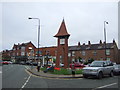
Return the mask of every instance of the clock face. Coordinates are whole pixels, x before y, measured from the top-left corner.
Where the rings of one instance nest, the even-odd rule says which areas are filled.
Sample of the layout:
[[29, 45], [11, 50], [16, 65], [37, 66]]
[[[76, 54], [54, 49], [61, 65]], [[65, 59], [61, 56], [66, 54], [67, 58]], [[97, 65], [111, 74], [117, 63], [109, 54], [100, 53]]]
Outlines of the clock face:
[[65, 44], [65, 39], [60, 39], [60, 44]]

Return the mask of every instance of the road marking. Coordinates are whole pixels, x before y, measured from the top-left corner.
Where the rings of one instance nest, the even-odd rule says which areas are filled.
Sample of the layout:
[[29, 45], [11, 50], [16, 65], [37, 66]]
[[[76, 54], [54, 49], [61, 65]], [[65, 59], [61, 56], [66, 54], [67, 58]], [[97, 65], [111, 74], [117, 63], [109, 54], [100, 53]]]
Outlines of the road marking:
[[113, 83], [111, 84], [110, 84], [98, 87], [94, 89], [91, 90], [94, 90], [107, 87], [114, 85], [118, 84], [117, 83]]
[[24, 84], [21, 88], [24, 88], [25, 86], [28, 82], [31, 76], [32, 75], [30, 75]]
[[25, 66], [26, 69], [31, 69], [27, 66]]

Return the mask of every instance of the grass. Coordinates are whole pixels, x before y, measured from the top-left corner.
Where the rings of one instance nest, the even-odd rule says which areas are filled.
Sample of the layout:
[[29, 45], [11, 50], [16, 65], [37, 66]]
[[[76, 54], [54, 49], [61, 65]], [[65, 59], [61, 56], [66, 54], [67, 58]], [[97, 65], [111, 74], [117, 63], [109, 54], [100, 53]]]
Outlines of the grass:
[[[60, 68], [62, 69], [59, 70], [47, 71], [52, 74], [63, 75], [71, 75], [72, 73], [73, 72], [69, 69]], [[75, 72], [75, 74], [82, 74], [82, 71], [84, 70], [80, 69], [76, 69]], [[41, 68], [42, 71], [45, 71], [47, 69], [45, 68]]]

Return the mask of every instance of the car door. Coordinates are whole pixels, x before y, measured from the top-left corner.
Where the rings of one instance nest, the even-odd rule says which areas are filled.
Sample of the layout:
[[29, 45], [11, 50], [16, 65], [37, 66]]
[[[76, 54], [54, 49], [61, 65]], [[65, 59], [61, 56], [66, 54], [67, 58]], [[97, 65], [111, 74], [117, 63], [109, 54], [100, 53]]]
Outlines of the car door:
[[102, 73], [107, 74], [108, 74], [110, 70], [106, 62], [103, 62], [103, 68], [104, 72]]

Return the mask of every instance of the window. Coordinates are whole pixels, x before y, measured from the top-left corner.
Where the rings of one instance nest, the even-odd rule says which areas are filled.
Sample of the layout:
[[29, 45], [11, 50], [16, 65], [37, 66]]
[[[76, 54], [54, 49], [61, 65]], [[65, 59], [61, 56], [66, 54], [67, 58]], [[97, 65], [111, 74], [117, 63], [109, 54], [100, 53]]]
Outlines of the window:
[[110, 58], [107, 58], [107, 61], [110, 61]]
[[75, 56], [75, 51], [72, 51], [72, 56]]
[[15, 56], [15, 53], [13, 53], [13, 56]]
[[108, 48], [106, 51], [106, 55], [110, 55], [110, 50]]
[[21, 51], [25, 51], [25, 47], [21, 47]]
[[17, 55], [18, 57], [18, 52]]
[[55, 57], [57, 55], [57, 51], [55, 49]]
[[19, 47], [17, 47], [17, 50], [19, 50]]
[[65, 44], [65, 39], [60, 39], [60, 44]]
[[[39, 54], [42, 54], [42, 51], [39, 51]], [[36, 51], [36, 54], [38, 54], [38, 51]], [[32, 52], [34, 53], [34, 49]]]
[[101, 49], [102, 47], [103, 46], [98, 46], [98, 49]]
[[74, 57], [72, 60], [73, 61], [75, 61]]
[[68, 57], [72, 56], [71, 55], [71, 53], [68, 53]]
[[14, 52], [16, 49], [17, 48], [13, 48]]
[[46, 51], [46, 55], [50, 55], [50, 51]]
[[25, 54], [25, 52], [21, 52], [21, 56], [24, 56]]
[[85, 54], [85, 51], [82, 51], [82, 55], [85, 56], [86, 52]]
[[33, 48], [31, 47], [27, 48], [31, 50]]
[[88, 49], [90, 49], [90, 47], [85, 48]]
[[97, 51], [95, 51], [97, 50], [93, 51], [93, 55], [96, 56], [97, 55]]

